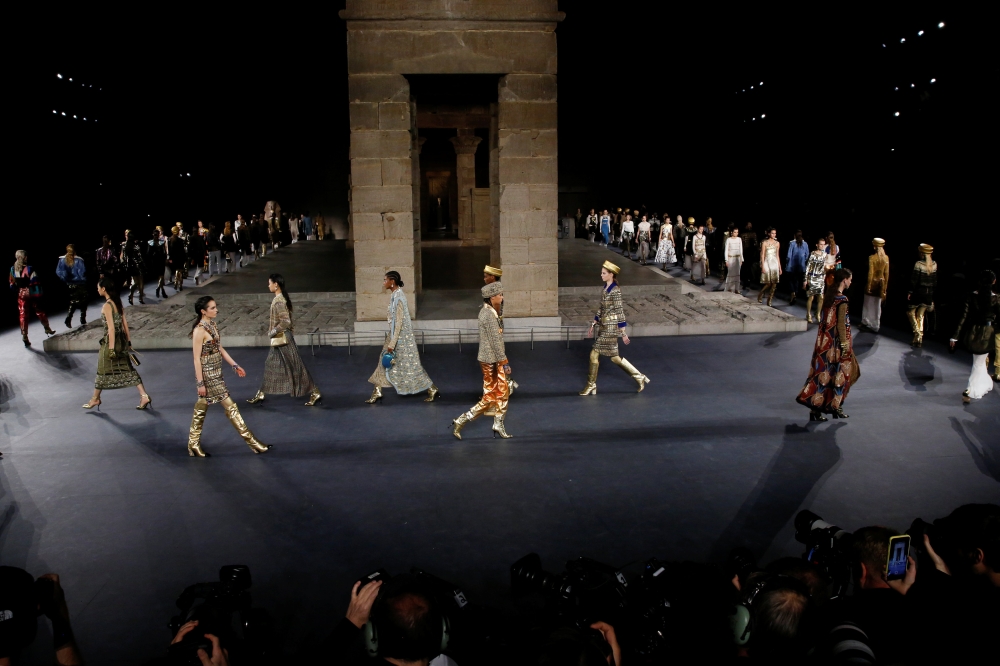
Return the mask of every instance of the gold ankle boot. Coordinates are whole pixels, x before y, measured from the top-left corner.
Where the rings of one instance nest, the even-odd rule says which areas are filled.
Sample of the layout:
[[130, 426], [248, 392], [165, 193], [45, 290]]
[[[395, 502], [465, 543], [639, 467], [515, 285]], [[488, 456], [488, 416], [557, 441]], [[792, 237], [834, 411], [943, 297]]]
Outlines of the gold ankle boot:
[[439, 390], [436, 386], [432, 384], [432, 386], [428, 389], [427, 394], [427, 398], [423, 401], [428, 402], [433, 402], [437, 398], [439, 394]]
[[494, 438], [498, 436], [505, 439], [513, 437], [505, 431], [504, 422], [505, 415], [494, 415], [494, 422], [492, 428]]
[[256, 404], [265, 401], [265, 396], [264, 391], [260, 390], [252, 397], [246, 401], [251, 404]]
[[237, 405], [231, 398], [227, 397], [222, 403], [225, 409], [227, 417], [243, 439], [254, 453], [258, 454], [266, 452], [272, 446], [262, 444], [253, 434], [243, 420]]
[[452, 421], [453, 427], [453, 434], [457, 439], [461, 440], [461, 431], [464, 426], [479, 416], [470, 410], [462, 414], [457, 418]]
[[365, 401], [368, 404], [373, 404], [377, 401], [381, 401], [383, 396], [382, 397], [381, 387], [375, 386], [373, 391], [371, 397]]
[[200, 444], [200, 440], [208, 405], [207, 400], [200, 398], [195, 405], [189, 433], [188, 450], [189, 457], [210, 457], [210, 454], [203, 450]]
[[314, 388], [310, 394], [309, 399], [305, 404], [305, 406], [314, 406], [322, 400], [322, 396], [318, 389], [319, 388]]
[[596, 381], [599, 367], [599, 359], [592, 359], [589, 366], [588, 381], [586, 387], [578, 394], [582, 396], [591, 395], [596, 395], [597, 393]]
[[642, 392], [646, 385], [652, 381], [636, 369], [632, 364], [622, 357], [612, 357], [611, 361], [618, 365], [632, 377], [637, 383], [639, 387], [637, 392]]

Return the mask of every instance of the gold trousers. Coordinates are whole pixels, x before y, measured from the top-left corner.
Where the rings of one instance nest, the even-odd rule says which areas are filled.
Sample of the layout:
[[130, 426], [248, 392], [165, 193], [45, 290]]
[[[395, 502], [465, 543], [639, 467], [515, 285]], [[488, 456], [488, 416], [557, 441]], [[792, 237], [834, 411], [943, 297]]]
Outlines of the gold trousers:
[[922, 335], [924, 330], [924, 316], [928, 306], [923, 304], [913, 306], [908, 307], [908, 318], [910, 322], [912, 330], [915, 335]]
[[480, 363], [483, 376], [483, 395], [481, 399], [470, 411], [477, 417], [485, 411], [491, 408], [496, 416], [502, 417], [507, 411], [509, 392], [508, 378], [502, 364]]

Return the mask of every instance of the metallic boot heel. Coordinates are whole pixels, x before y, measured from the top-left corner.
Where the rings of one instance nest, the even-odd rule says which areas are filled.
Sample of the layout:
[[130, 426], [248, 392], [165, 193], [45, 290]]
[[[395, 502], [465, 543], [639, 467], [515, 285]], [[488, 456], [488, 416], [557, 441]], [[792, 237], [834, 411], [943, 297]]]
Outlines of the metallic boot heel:
[[373, 404], [377, 401], [381, 401], [383, 397], [382, 395], [381, 388], [377, 386], [375, 386], [373, 391], [371, 397], [364, 402], [368, 404]]
[[[639, 386], [637, 392], [642, 392], [647, 384], [651, 383], [651, 380], [640, 372], [629, 362], [625, 359], [621, 357], [612, 357], [612, 361], [614, 362], [627, 372]], [[615, 358], [619, 358], [618, 362], [614, 361]]]
[[251, 404], [256, 404], [262, 402], [265, 398], [265, 394], [260, 390], [252, 397], [246, 401]]
[[505, 431], [504, 421], [505, 415], [496, 415], [494, 418], [494, 423], [492, 427], [493, 435], [494, 439], [498, 436], [501, 438], [511, 438], [512, 436]]
[[247, 444], [250, 449], [256, 454], [265, 453], [273, 446], [263, 444], [257, 440], [243, 419], [235, 402], [230, 398], [226, 398], [222, 403], [226, 411], [227, 416], [234, 427]]
[[147, 402], [143, 404], [142, 403], [135, 408], [138, 410], [146, 410], [147, 408], [151, 408], [152, 402], [151, 398], [147, 394], [143, 393], [141, 398], [146, 398]]
[[599, 360], [592, 360], [589, 365], [588, 380], [587, 384], [584, 390], [578, 394], [582, 396], [591, 395], [596, 395], [597, 393], [596, 381], [599, 368]]
[[199, 399], [195, 405], [189, 433], [188, 450], [189, 457], [210, 457], [210, 454], [202, 449], [200, 443], [204, 420], [207, 412], [208, 404], [205, 399]]
[[310, 394], [309, 399], [305, 404], [305, 406], [314, 406], [322, 400], [322, 396], [319, 391], [319, 390], [314, 388]]
[[428, 397], [423, 402], [433, 402], [439, 395], [439, 390], [436, 385], [432, 385], [427, 391]]
[[461, 431], [464, 426], [476, 418], [476, 417], [471, 410], [462, 414], [457, 418], [452, 421], [453, 428], [452, 433], [457, 439], [461, 440]]

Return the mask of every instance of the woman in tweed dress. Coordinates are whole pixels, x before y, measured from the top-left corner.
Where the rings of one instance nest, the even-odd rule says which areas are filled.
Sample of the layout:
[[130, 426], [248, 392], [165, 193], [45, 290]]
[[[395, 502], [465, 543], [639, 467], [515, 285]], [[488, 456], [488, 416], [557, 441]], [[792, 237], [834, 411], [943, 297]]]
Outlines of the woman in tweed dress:
[[107, 300], [101, 311], [101, 316], [105, 334], [100, 343], [97, 372], [93, 397], [81, 407], [88, 410], [97, 407], [100, 411], [101, 391], [136, 386], [140, 394], [140, 403], [135, 409], [144, 410], [151, 405], [151, 399], [146, 393], [140, 376], [133, 366], [128, 353], [131, 346], [128, 324], [124, 314], [116, 280], [110, 277], [103, 277], [98, 284], [98, 294]]
[[[379, 356], [379, 361], [375, 370], [368, 380], [374, 387], [371, 397], [364, 402], [371, 404], [382, 399], [382, 389], [393, 387], [399, 395], [410, 395], [428, 391], [424, 402], [433, 402], [440, 392], [423, 368], [414, 336], [407, 301], [402, 288], [404, 284], [398, 271], [390, 271], [384, 276], [383, 287], [391, 292], [387, 315], [389, 326], [389, 333]], [[391, 367], [387, 369], [382, 365], [382, 357], [386, 352], [395, 354]]]
[[601, 277], [605, 284], [600, 308], [586, 336], [594, 337], [594, 327], [600, 325], [591, 354], [587, 387], [579, 395], [596, 395], [597, 391], [596, 383], [600, 356], [609, 356], [613, 362], [629, 374], [638, 384], [638, 393], [643, 390], [650, 380], [625, 359], [619, 356], [617, 340], [620, 336], [626, 345], [630, 344], [630, 339], [624, 331], [627, 324], [624, 315], [620, 287], [615, 279], [621, 268], [606, 260], [601, 268]]
[[222, 346], [220, 335], [214, 321], [218, 314], [218, 306], [211, 296], [203, 296], [197, 300], [194, 306], [196, 316], [191, 332], [198, 399], [195, 405], [189, 433], [188, 454], [193, 457], [206, 457], [210, 455], [201, 448], [200, 441], [205, 418], [209, 404], [221, 403], [230, 422], [255, 454], [265, 453], [272, 446], [262, 444], [252, 433], [242, 418], [237, 405], [230, 396], [224, 380], [222, 367], [223, 361], [231, 365], [234, 372], [241, 378], [246, 376], [245, 370], [239, 366]]
[[265, 398], [265, 394], [287, 394], [295, 397], [310, 396], [305, 406], [313, 406], [323, 398], [302, 361], [293, 336], [293, 326], [291, 318], [292, 302], [286, 291], [282, 274], [270, 274], [268, 281], [268, 288], [275, 296], [271, 303], [268, 336], [271, 340], [271, 347], [265, 363], [265, 370], [261, 385], [256, 395], [246, 401], [252, 404], [262, 402]]

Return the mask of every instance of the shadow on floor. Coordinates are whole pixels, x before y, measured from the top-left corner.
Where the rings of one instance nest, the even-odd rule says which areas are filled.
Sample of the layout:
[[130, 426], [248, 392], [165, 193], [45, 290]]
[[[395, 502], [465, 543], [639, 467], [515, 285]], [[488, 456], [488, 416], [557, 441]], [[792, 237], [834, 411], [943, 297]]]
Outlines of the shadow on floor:
[[941, 383], [941, 378], [939, 377], [933, 362], [933, 356], [925, 354], [921, 348], [915, 348], [902, 355], [899, 366], [900, 375], [904, 385], [904, 390], [918, 392], [924, 392], [928, 390], [927, 386]]

